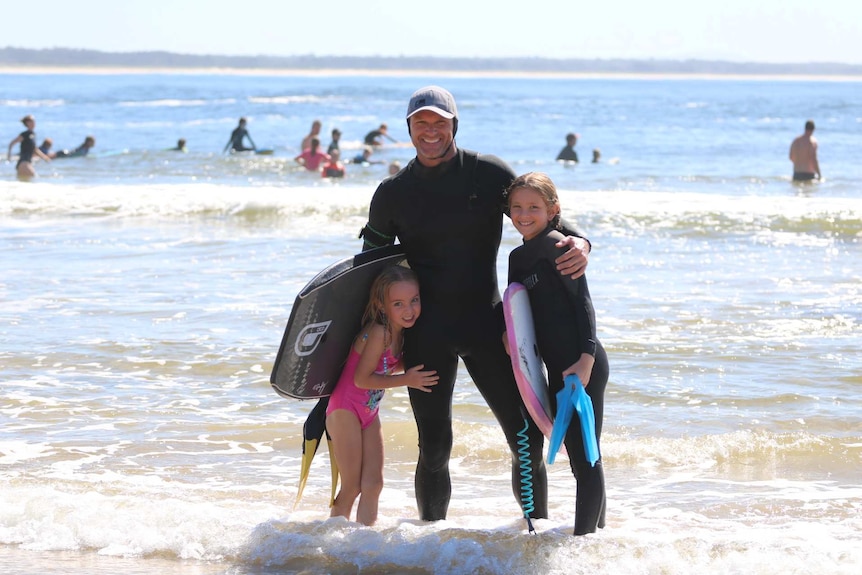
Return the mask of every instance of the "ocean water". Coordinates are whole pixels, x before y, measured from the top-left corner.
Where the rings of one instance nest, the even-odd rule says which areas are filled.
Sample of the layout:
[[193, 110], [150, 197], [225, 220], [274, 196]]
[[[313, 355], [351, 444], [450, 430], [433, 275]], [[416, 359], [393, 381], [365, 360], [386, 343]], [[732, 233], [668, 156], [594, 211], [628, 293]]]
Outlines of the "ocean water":
[[[21, 131], [20, 116], [35, 114], [39, 138], [52, 137], [56, 148], [73, 148], [91, 133], [98, 142], [90, 157], [37, 164], [38, 177], [31, 183], [16, 182], [12, 162], [0, 166], [0, 573], [146, 574], [433, 573], [859, 573], [862, 557], [862, 166], [858, 160], [862, 110], [857, 81], [738, 79], [485, 78], [364, 75], [0, 74], [0, 122], [9, 141]], [[329, 466], [325, 447], [316, 459], [303, 499], [295, 506], [303, 421], [313, 404], [280, 398], [267, 381], [295, 295], [322, 268], [359, 250], [357, 235], [386, 165], [350, 166], [344, 181], [325, 181], [292, 162], [312, 120], [341, 129], [348, 158], [366, 133], [384, 121], [397, 141], [408, 142], [403, 115], [411, 91], [438, 82], [454, 92], [460, 110], [459, 146], [501, 156], [518, 171], [546, 170], [560, 187], [563, 210], [594, 242], [588, 271], [601, 337], [611, 362], [602, 445], [608, 492], [608, 527], [593, 536], [573, 538], [574, 483], [564, 456], [550, 468], [550, 516], [530, 535], [509, 489], [509, 454], [498, 428], [464, 370], [459, 373], [454, 409], [453, 496], [446, 522], [418, 522], [413, 493], [416, 434], [405, 391], [388, 392], [381, 409], [387, 458], [379, 524], [371, 528], [328, 516]], [[823, 183], [791, 184], [787, 148], [809, 117], [817, 121]], [[221, 155], [237, 117], [246, 116], [256, 144], [276, 150], [272, 156]], [[567, 131], [579, 132], [580, 166], [554, 163]], [[507, 222], [498, 264], [501, 279], [518, 235]], [[392, 144], [374, 154], [383, 161], [409, 161], [411, 147]], [[180, 136], [188, 139], [189, 153], [165, 152]], [[602, 148], [603, 162], [588, 163], [593, 147]]]

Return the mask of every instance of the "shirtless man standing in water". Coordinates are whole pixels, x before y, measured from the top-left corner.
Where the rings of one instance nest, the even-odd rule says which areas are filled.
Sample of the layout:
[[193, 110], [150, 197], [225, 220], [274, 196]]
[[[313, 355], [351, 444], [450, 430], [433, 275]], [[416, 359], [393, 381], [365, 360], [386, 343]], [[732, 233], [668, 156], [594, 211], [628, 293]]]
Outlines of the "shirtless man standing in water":
[[816, 179], [821, 179], [820, 169], [817, 157], [817, 149], [818, 145], [816, 140], [813, 136], [815, 126], [813, 120], [808, 120], [805, 125], [805, 132], [793, 140], [789, 153], [789, 159], [792, 161], [794, 170], [793, 177], [793, 181], [810, 181]]

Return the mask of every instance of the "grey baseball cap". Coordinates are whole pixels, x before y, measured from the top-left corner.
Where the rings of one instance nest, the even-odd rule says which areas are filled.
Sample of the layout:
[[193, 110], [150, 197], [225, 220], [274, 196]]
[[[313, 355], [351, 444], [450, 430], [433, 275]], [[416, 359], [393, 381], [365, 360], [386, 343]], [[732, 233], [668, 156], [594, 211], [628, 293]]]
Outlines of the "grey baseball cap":
[[441, 87], [432, 85], [421, 88], [413, 93], [408, 105], [406, 118], [408, 119], [418, 112], [425, 110], [431, 111], [447, 119], [457, 118], [458, 114], [454, 98], [450, 92]]

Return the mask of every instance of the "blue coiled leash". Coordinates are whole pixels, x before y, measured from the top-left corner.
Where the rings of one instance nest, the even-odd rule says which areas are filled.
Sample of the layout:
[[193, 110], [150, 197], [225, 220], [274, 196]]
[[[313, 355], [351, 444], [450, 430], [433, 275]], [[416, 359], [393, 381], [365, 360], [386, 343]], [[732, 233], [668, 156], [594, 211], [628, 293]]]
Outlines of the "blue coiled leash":
[[518, 434], [518, 445], [521, 493], [521, 497], [524, 514], [527, 524], [529, 533], [534, 534], [536, 533], [531, 521], [530, 515], [534, 510], [534, 500], [532, 470], [528, 432], [530, 424], [522, 408], [521, 413], [524, 420], [525, 426]]

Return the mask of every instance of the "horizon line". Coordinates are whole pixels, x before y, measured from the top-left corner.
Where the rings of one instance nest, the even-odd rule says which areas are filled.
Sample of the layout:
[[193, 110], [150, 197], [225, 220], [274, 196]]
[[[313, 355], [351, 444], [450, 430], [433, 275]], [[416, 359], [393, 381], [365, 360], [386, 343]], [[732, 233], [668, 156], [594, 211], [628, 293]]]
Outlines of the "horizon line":
[[[249, 62], [255, 60], [264, 60], [271, 64], [277, 61], [294, 62], [313, 60], [319, 63], [326, 60], [359, 62], [414, 61], [460, 63], [510, 63], [503, 70], [512, 70], [511, 65], [520, 62], [538, 62], [557, 65], [588, 64], [613, 64], [674, 66], [687, 65], [715, 66], [737, 68], [768, 68], [774, 70], [807, 68], [807, 74], [833, 75], [837, 67], [846, 72], [862, 74], [862, 64], [832, 61], [826, 62], [778, 62], [744, 61], [698, 58], [683, 58], [675, 59], [663, 57], [636, 58], [616, 57], [564, 58], [541, 56], [491, 56], [375, 55], [365, 56], [343, 55], [321, 55], [310, 53], [281, 56], [264, 54], [250, 55], [208, 54], [195, 54], [156, 49], [150, 50], [110, 51], [88, 48], [53, 47], [49, 48], [23, 48], [12, 46], [0, 47], [0, 64], [37, 64], [37, 62], [21, 62], [5, 61], [4, 54], [9, 52], [49, 54], [73, 53], [112, 57], [171, 56], [191, 60], [219, 59]], [[188, 67], [187, 63], [172, 62], [164, 64], [170, 67]], [[817, 72], [816, 67], [831, 67], [831, 71]], [[138, 66], [144, 63], [128, 62], [124, 65]], [[67, 65], [55, 61], [52, 65]], [[92, 63], [89, 65], [104, 65], [107, 63]]]

